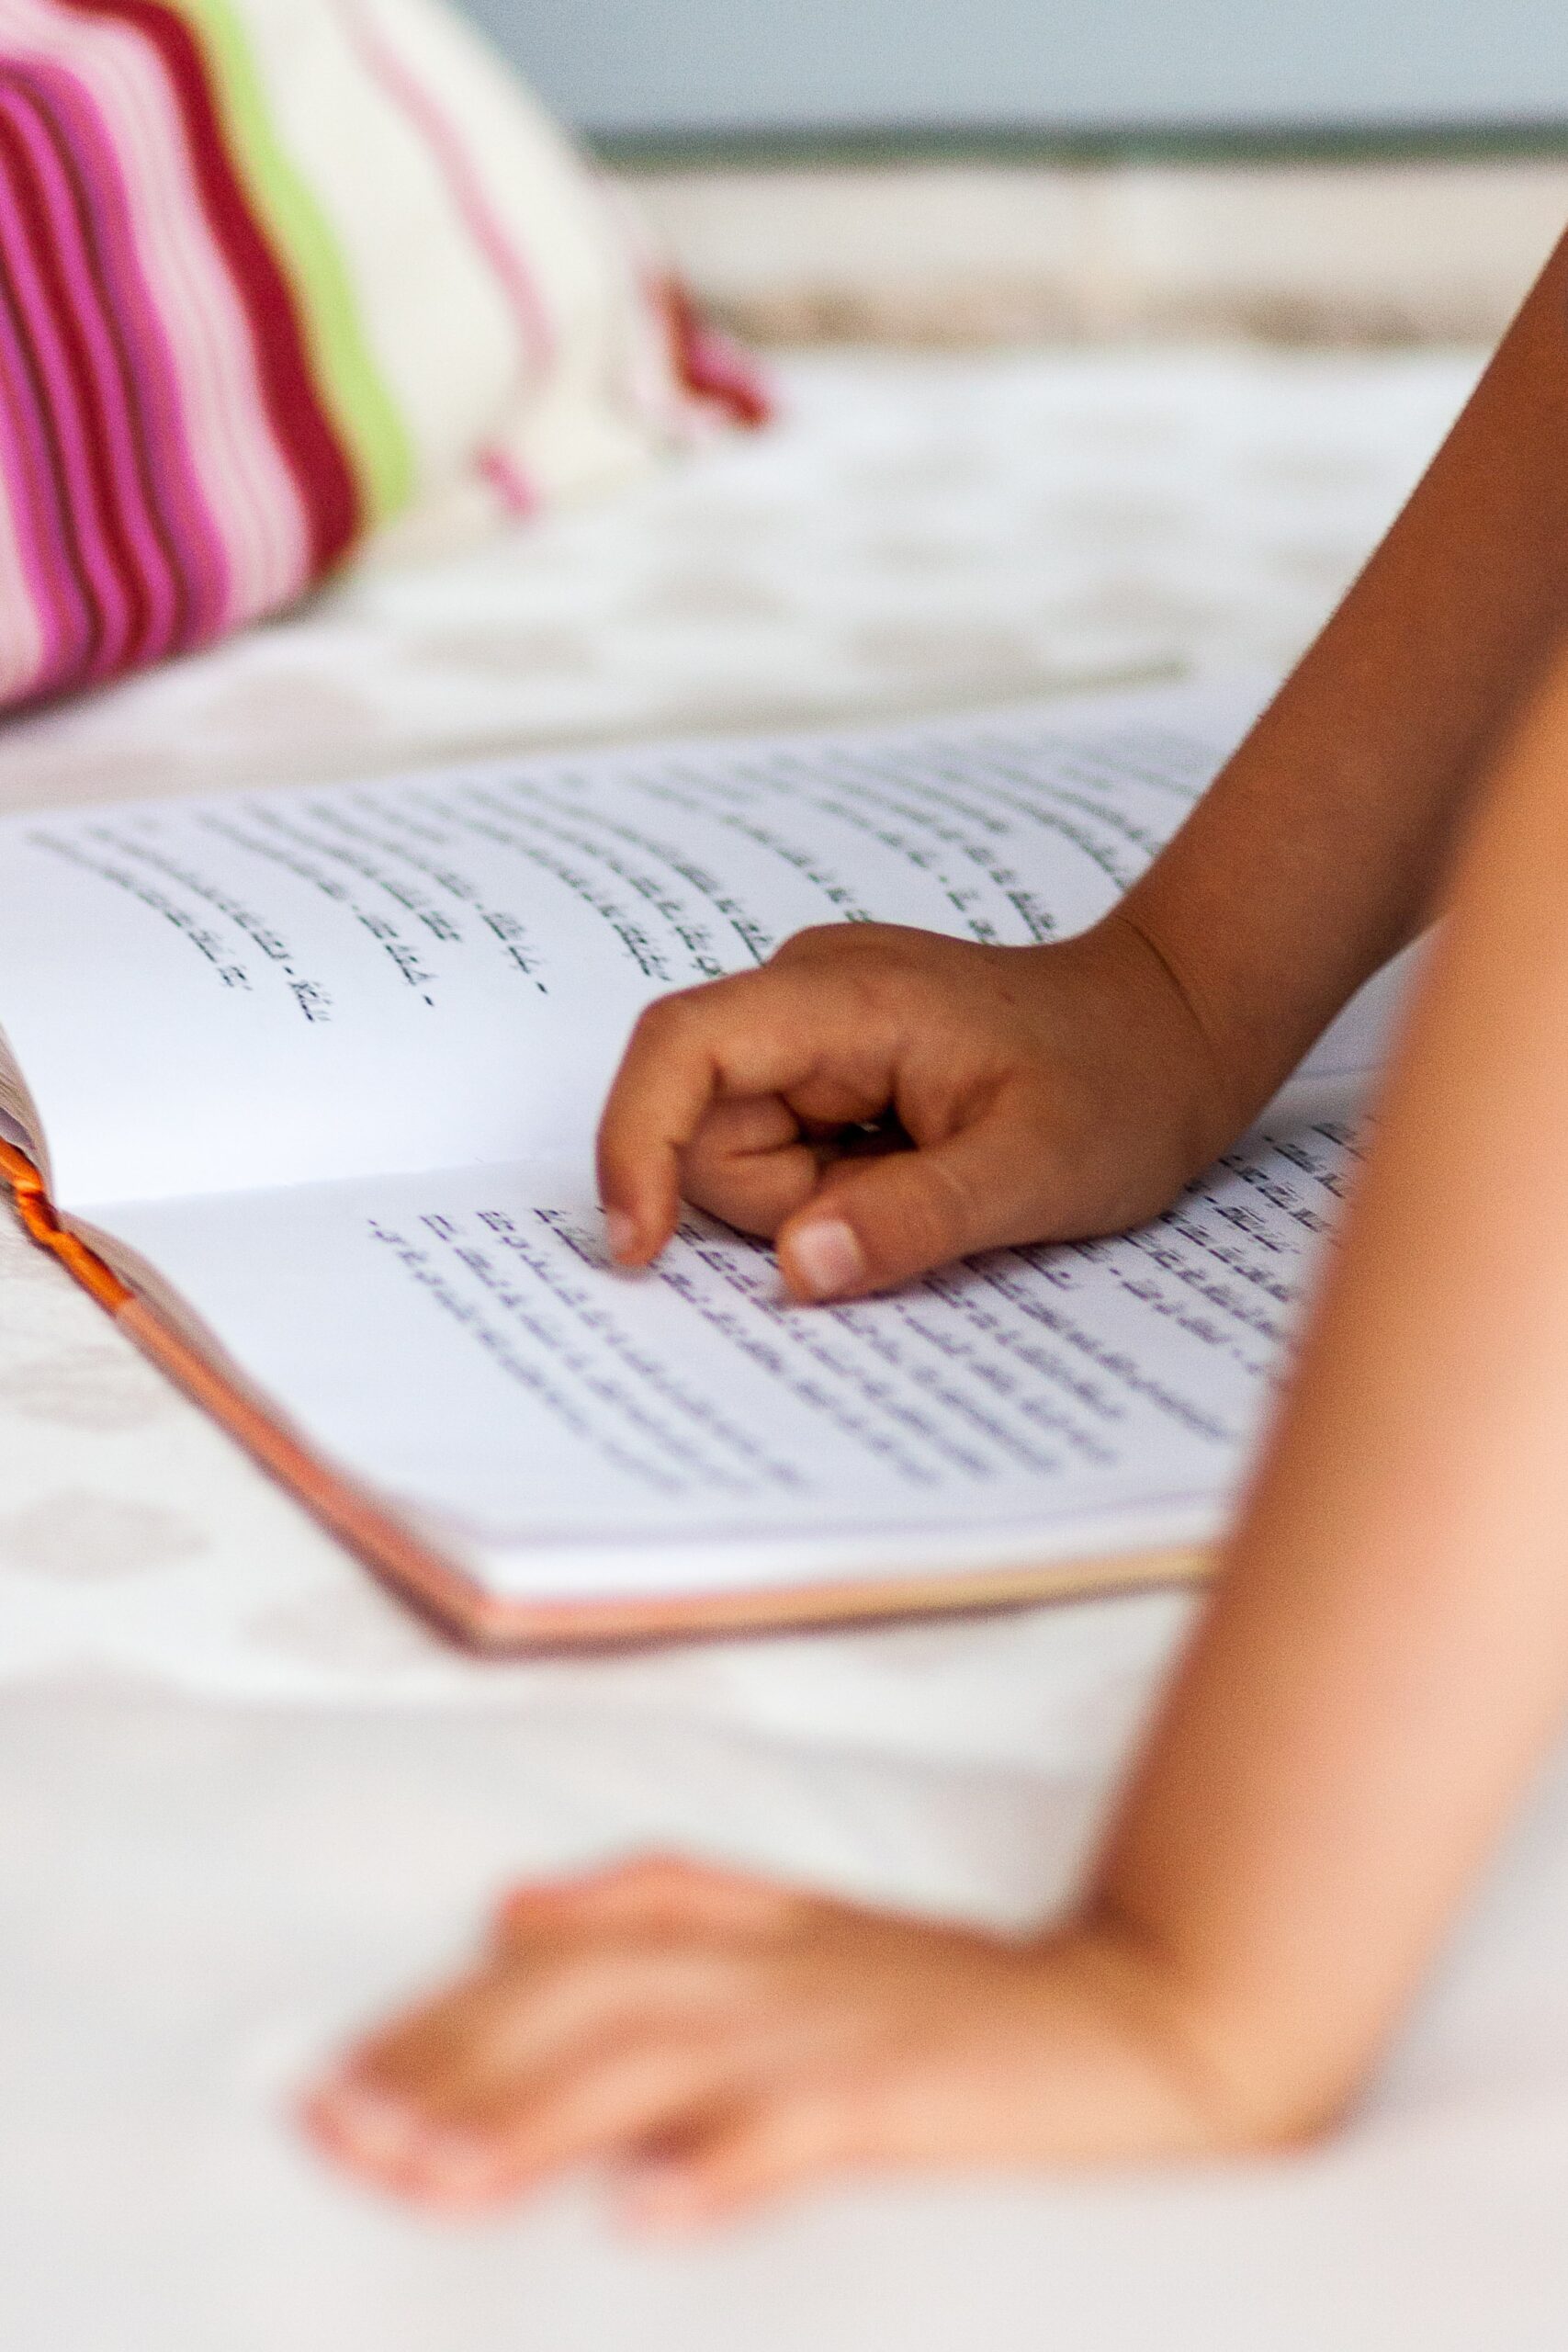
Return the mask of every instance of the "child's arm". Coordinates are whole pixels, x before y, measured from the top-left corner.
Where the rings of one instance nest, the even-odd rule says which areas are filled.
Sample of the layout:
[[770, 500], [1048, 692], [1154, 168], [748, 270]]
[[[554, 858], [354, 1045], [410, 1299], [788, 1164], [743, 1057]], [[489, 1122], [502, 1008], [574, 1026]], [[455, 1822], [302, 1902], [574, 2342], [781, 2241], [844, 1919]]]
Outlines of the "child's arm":
[[1485, 797], [1384, 1106], [1381, 1136], [1281, 1422], [1227, 1558], [1216, 1599], [1151, 1736], [1077, 1919], [1044, 1939], [1019, 1942], [875, 1915], [727, 1873], [657, 1862], [519, 1896], [474, 1974], [369, 2043], [312, 2105], [317, 2135], [363, 2171], [426, 2199], [467, 2204], [510, 2193], [585, 2157], [644, 2165], [633, 2193], [646, 2219], [701, 2221], [843, 2167], [1134, 2158], [1269, 2143], [1309, 2133], [1336, 2114], [1365, 2075], [1452, 1908], [1557, 1723], [1568, 1689], [1568, 664], [1562, 662]]
[[1568, 713], [1567, 647], [1494, 774], [1457, 872], [1447, 918], [1382, 1106], [1377, 1140], [1292, 1393], [1227, 1561], [1220, 1595], [1147, 1747], [1097, 1875], [1091, 1915], [1190, 1989], [1242, 2106], [1265, 2132], [1312, 2128], [1351, 2093], [1407, 1999], [1435, 1940], [1560, 1720], [1568, 1692]]
[[[1107, 922], [1063, 946], [1000, 951], [854, 925], [806, 933], [763, 970], [663, 1001], [640, 1025], [604, 1124], [600, 1176], [618, 1256], [640, 1263], [668, 1239], [680, 1192], [748, 1229], [776, 1235], [784, 1278], [802, 1298], [879, 1287], [987, 1245], [1105, 1231], [1153, 1213], [1250, 1120], [1353, 989], [1422, 926], [1466, 802], [1568, 610], [1568, 241], [1554, 256], [1419, 489], [1314, 648], [1174, 842]], [[877, 1116], [892, 1104], [921, 1149], [874, 1163], [821, 1168], [800, 1127]]]

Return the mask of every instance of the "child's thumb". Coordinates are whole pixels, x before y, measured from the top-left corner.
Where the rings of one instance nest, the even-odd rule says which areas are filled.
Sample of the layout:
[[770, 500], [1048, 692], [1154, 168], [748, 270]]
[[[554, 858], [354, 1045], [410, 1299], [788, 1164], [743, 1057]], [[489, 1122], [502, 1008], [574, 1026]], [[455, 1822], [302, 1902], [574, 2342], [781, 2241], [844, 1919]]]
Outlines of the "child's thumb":
[[1018, 1235], [1004, 1232], [998, 1220], [1010, 1205], [997, 1201], [995, 1139], [975, 1130], [933, 1147], [846, 1163], [778, 1230], [777, 1248], [781, 1271], [789, 1292], [805, 1302], [846, 1298], [892, 1287], [941, 1264]]

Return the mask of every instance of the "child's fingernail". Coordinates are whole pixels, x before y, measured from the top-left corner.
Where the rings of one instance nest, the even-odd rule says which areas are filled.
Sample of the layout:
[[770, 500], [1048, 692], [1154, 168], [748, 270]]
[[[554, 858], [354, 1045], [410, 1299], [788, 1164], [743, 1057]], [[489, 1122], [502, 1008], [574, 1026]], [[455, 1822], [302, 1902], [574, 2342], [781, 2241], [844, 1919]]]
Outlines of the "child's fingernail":
[[461, 2199], [482, 2197], [493, 2189], [496, 2167], [492, 2153], [483, 2144], [464, 2134], [441, 2132], [434, 2134], [422, 2152], [421, 2169], [427, 2186], [437, 2194]]
[[789, 1242], [789, 1261], [797, 1285], [815, 1299], [829, 1299], [863, 1285], [867, 1272], [863, 1249], [853, 1230], [840, 1218], [824, 1218], [796, 1229]]
[[419, 2125], [405, 2105], [349, 2080], [342, 2080], [327, 2088], [323, 2098], [333, 2121], [367, 2154], [390, 2156], [400, 2152], [418, 2136]]
[[607, 1243], [611, 1256], [617, 1261], [623, 1261], [635, 1250], [637, 1238], [637, 1227], [635, 1220], [624, 1212], [615, 1208], [607, 1208], [604, 1213], [604, 1227]]
[[687, 2175], [661, 2165], [639, 2169], [622, 2199], [622, 2217], [628, 2226], [638, 2232], [676, 2233], [694, 2223], [700, 2211], [694, 2186]]

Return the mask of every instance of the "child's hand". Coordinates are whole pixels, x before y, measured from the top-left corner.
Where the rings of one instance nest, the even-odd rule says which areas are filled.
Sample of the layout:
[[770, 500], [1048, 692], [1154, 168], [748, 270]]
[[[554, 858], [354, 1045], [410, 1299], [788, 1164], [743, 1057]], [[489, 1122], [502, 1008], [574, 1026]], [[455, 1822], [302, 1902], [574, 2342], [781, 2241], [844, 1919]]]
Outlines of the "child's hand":
[[[671, 1238], [682, 1195], [745, 1230], [775, 1237], [786, 1284], [801, 1299], [849, 1296], [886, 1287], [982, 1248], [1113, 1231], [1159, 1212], [1246, 1121], [1228, 1095], [1197, 1020], [1162, 959], [1132, 924], [1112, 916], [1081, 937], [1048, 948], [991, 948], [909, 929], [851, 923], [810, 931], [787, 942], [766, 967], [660, 1001], [639, 1021], [608, 1101], [598, 1138], [600, 1183], [614, 1256], [629, 1266], [648, 1262]], [[832, 1142], [846, 1128], [894, 1116], [915, 1149], [845, 1157]]]
[[740, 1874], [657, 1858], [514, 1897], [502, 1913], [493, 1948], [474, 1972], [367, 2042], [310, 2100], [306, 2120], [318, 2144], [382, 2187], [449, 2210], [473, 2210], [520, 2195], [569, 2167], [605, 2162], [626, 2173], [630, 2218], [651, 2226], [700, 2225], [848, 2169], [1089, 2163], [1221, 2152], [1270, 2135], [1231, 2085], [1192, 2014], [1137, 1948], [1088, 1930], [1033, 1944], [877, 1914]]

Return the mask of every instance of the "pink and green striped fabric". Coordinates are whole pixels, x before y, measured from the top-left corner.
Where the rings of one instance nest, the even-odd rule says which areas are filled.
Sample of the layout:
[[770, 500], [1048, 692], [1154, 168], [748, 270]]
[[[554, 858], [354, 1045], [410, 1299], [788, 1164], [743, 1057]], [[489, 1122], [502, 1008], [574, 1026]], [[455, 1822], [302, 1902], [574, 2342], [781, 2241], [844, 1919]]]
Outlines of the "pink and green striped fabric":
[[439, 0], [0, 0], [0, 705], [64, 693], [201, 644], [293, 600], [394, 521], [416, 546], [621, 479], [718, 412], [755, 420], [762, 400], [745, 365], [701, 330], [608, 189], [502, 65]]

